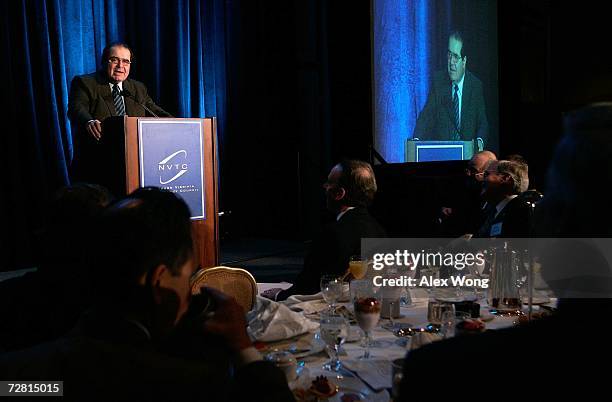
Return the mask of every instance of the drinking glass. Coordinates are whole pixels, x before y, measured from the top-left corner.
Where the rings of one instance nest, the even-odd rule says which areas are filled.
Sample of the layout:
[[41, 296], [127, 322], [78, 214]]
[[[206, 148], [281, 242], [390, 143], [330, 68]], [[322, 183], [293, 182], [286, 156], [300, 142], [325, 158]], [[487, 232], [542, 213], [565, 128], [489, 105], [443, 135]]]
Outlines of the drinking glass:
[[339, 348], [345, 341], [348, 336], [349, 326], [348, 322], [344, 316], [333, 311], [329, 311], [325, 312], [322, 312], [320, 318], [320, 334], [327, 346], [331, 356], [331, 360], [324, 365], [323, 369], [331, 371], [339, 371], [342, 366], [338, 356]]
[[330, 310], [334, 310], [336, 303], [343, 293], [343, 281], [334, 275], [322, 275], [320, 282], [320, 287], [322, 295], [324, 299], [328, 304]]
[[442, 326], [445, 315], [452, 311], [452, 315], [454, 318], [455, 311], [454, 304], [440, 301], [430, 300], [428, 304], [428, 321], [433, 325], [439, 328]]
[[442, 306], [441, 312], [441, 316], [440, 333], [444, 339], [450, 338], [455, 335], [455, 309], [454, 304], [448, 303]]
[[[405, 282], [407, 283], [404, 288], [400, 297], [400, 306], [404, 307], [405, 306], [409, 306], [413, 305], [411, 294], [411, 290], [412, 286], [408, 285], [408, 281]], [[398, 271], [400, 275], [405, 277], [414, 279], [417, 273], [416, 268], [411, 265], [407, 266], [400, 267]]]
[[381, 301], [378, 295], [376, 295], [373, 289], [370, 287], [365, 289], [356, 289], [354, 293], [354, 307], [355, 317], [359, 326], [365, 332], [364, 348], [365, 346], [364, 355], [360, 358], [364, 359], [368, 359], [371, 357], [370, 352], [370, 348], [372, 344], [371, 332], [376, 326], [380, 318], [381, 308]]
[[356, 280], [351, 281], [349, 286], [350, 288], [350, 303], [354, 303], [357, 298], [369, 293], [367, 292], [372, 292], [372, 284], [370, 280], [364, 279]]
[[392, 361], [392, 398], [398, 398], [399, 396], [400, 385], [403, 378], [403, 368], [404, 358], [399, 358]]
[[367, 266], [366, 262], [362, 260], [360, 255], [354, 255], [350, 257], [349, 264], [349, 271], [351, 275], [352, 275], [354, 279], [363, 279], [366, 275], [367, 270]]
[[382, 289], [382, 303], [381, 316], [389, 320], [382, 327], [393, 332], [399, 328], [394, 321], [394, 318], [400, 318], [400, 300], [401, 288], [397, 287], [387, 287]]

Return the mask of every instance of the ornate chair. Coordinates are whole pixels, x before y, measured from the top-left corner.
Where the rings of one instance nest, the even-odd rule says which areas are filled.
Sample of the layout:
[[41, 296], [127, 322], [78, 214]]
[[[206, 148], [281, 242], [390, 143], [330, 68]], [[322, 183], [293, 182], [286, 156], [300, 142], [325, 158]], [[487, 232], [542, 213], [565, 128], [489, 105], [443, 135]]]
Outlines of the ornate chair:
[[250, 311], [255, 305], [258, 291], [256, 282], [253, 276], [246, 270], [239, 268], [233, 268], [222, 266], [209, 268], [199, 270], [194, 276], [191, 281], [191, 290], [192, 294], [197, 294], [202, 286], [210, 287], [218, 290], [235, 298], [240, 305], [244, 308], [245, 312]]

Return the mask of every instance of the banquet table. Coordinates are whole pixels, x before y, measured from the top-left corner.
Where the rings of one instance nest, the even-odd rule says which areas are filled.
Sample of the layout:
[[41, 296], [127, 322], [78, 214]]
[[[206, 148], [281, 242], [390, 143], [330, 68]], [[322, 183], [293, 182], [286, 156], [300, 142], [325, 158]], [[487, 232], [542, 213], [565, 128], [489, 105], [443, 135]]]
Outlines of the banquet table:
[[[361, 343], [362, 331], [357, 325], [351, 325], [347, 342], [343, 345], [340, 359], [345, 367], [339, 374], [346, 381], [350, 380], [369, 393], [365, 400], [380, 401], [390, 401], [391, 373], [391, 362], [396, 359], [405, 357], [411, 346], [411, 337], [397, 337], [390, 331], [381, 326], [390, 320], [381, 318], [379, 325], [372, 332], [374, 345], [371, 349], [371, 361], [360, 360], [359, 357], [363, 355], [364, 349]], [[416, 328], [423, 328], [428, 324], [427, 317], [427, 308], [429, 297], [425, 289], [411, 290], [412, 301], [410, 305], [400, 307], [400, 318], [394, 319], [396, 323], [408, 324]], [[321, 297], [306, 296], [295, 296], [282, 303], [295, 311], [300, 311], [312, 320], [317, 320], [317, 314], [313, 311], [320, 311], [328, 307]], [[335, 375], [335, 373], [322, 371], [322, 365], [330, 360], [323, 347], [313, 348], [314, 353], [304, 356], [296, 355], [311, 378], [318, 374]], [[265, 353], [275, 350], [288, 350], [308, 342], [321, 342], [316, 330], [290, 339], [264, 344], [261, 351]], [[485, 301], [480, 300], [481, 308], [481, 315], [490, 318], [485, 323], [487, 330], [504, 328], [514, 325], [519, 321], [517, 316], [492, 316]], [[259, 283], [258, 287], [260, 293], [268, 289], [277, 287], [286, 288], [291, 285], [287, 283]], [[348, 308], [353, 309], [346, 303], [338, 303]], [[298, 385], [290, 383], [293, 388]]]

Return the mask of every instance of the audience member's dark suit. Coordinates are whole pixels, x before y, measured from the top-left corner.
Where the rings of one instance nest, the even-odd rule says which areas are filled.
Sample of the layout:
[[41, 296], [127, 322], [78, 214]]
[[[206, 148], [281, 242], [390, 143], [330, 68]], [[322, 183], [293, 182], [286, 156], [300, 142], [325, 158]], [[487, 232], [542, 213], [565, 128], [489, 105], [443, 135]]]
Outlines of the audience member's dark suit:
[[65, 334], [75, 326], [81, 313], [88, 305], [90, 293], [85, 283], [77, 275], [69, 277], [60, 269], [54, 271], [48, 268], [59, 268], [45, 266], [36, 272], [27, 273], [21, 277], [13, 278], [0, 282], [0, 351], [17, 350], [55, 339]]
[[[603, 316], [610, 313], [610, 302], [598, 300], [573, 300], [574, 307], [567, 307], [560, 303], [558, 316], [537, 320], [527, 325], [486, 332], [482, 334], [460, 336], [427, 345], [408, 353], [404, 363], [404, 372], [399, 401], [414, 401], [429, 400], [433, 395], [437, 399], [452, 395], [453, 399], [473, 399], [474, 392], [480, 395], [491, 395], [506, 389], [520, 396], [525, 390], [532, 400], [537, 395], [551, 395], [561, 390], [574, 389], [580, 392], [591, 392], [592, 388], [607, 389], [609, 380], [602, 383], [595, 379], [597, 375], [608, 377], [608, 371], [597, 366], [595, 362], [609, 362], [612, 354], [607, 340], [591, 331], [581, 331], [580, 328], [589, 328]], [[529, 381], [538, 382], [537, 386], [526, 386]], [[452, 376], [452, 381], [441, 380], [448, 375]], [[445, 373], [440, 376], [431, 373]]]
[[485, 107], [482, 82], [466, 69], [463, 87], [460, 126], [458, 130], [455, 124], [452, 103], [452, 86], [447, 71], [440, 71], [435, 74], [425, 106], [418, 116], [413, 137], [417, 137], [422, 140], [452, 140], [457, 132], [460, 140], [472, 140], [480, 136], [486, 144], [489, 130]]
[[[117, 114], [108, 80], [104, 71], [99, 72], [75, 77], [72, 81], [70, 91], [68, 111], [68, 115], [73, 126], [74, 151], [74, 159], [71, 166], [71, 181], [81, 181], [105, 184], [106, 178], [100, 176], [109, 166], [108, 154], [99, 151], [110, 138], [104, 138], [112, 133], [103, 131], [101, 142], [96, 141], [86, 130], [87, 123], [91, 120], [98, 120], [104, 124], [106, 119]], [[145, 105], [159, 117], [172, 117], [169, 113], [156, 105], [150, 97], [144, 84], [136, 80], [128, 79], [122, 82], [123, 91], [128, 90], [135, 99], [127, 96], [123, 97], [127, 116], [137, 117], [149, 115], [141, 104]], [[115, 140], [111, 144], [116, 144]]]
[[[531, 233], [531, 223], [532, 219], [530, 206], [526, 203], [524, 199], [518, 196], [513, 199], [493, 218], [495, 211], [494, 207], [490, 206], [486, 212], [487, 215], [482, 225], [474, 237], [488, 238], [487, 237], [515, 238], [528, 237]], [[501, 223], [501, 230], [499, 234], [491, 236], [491, 230], [493, 226]]]
[[360, 255], [361, 245], [361, 238], [375, 237], [386, 237], [385, 231], [372, 216], [370, 216], [366, 208], [355, 208], [346, 212], [339, 220], [325, 227], [319, 237], [313, 241], [311, 248], [305, 259], [303, 268], [292, 287], [278, 294], [277, 300], [283, 300], [294, 294], [313, 294], [320, 291], [320, 279], [322, 274], [336, 274], [340, 276], [345, 273], [348, 268], [349, 260], [352, 255]]
[[293, 397], [288, 387], [283, 373], [269, 362], [260, 361], [251, 363], [235, 371], [233, 381], [227, 351], [218, 340], [201, 337], [200, 347], [194, 348], [191, 358], [184, 357], [185, 353], [171, 353], [165, 351], [180, 348], [184, 352], [185, 340], [180, 335], [161, 346], [151, 342], [144, 331], [133, 323], [126, 320], [109, 318], [107, 314], [96, 313], [84, 317], [70, 336], [29, 349], [0, 356], [0, 378], [15, 380], [46, 380], [55, 379], [64, 381], [64, 399], [74, 401], [113, 401], [117, 400], [146, 401], [292, 401]]
[[481, 197], [482, 185], [471, 177], [466, 177], [461, 183], [451, 183], [455, 187], [450, 187], [448, 182], [442, 183], [447, 187], [441, 191], [451, 192], [441, 200], [441, 206], [448, 206], [452, 208], [452, 215], [445, 217], [441, 215], [441, 221], [439, 227], [439, 232], [442, 236], [449, 237], [456, 237], [469, 233], [473, 234], [477, 232], [481, 226], [485, 218], [485, 210], [482, 208], [484, 203]]

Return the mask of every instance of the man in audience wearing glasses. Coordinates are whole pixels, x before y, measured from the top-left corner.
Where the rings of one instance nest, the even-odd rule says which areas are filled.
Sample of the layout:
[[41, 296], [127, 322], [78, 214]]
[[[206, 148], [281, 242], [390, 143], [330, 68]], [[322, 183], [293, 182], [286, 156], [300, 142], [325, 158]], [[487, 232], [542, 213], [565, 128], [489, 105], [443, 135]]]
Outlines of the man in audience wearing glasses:
[[283, 300], [294, 294], [313, 294], [320, 291], [320, 279], [323, 274], [331, 274], [341, 276], [347, 271], [351, 255], [360, 255], [361, 238], [386, 237], [385, 231], [379, 224], [368, 212], [367, 208], [371, 203], [377, 190], [376, 180], [371, 166], [366, 162], [354, 160], [345, 160], [335, 166], [328, 175], [328, 179], [323, 186], [325, 191], [327, 207], [336, 217], [336, 221], [324, 228], [322, 232], [313, 242], [309, 251], [304, 260], [304, 266], [292, 287], [286, 290], [272, 289], [264, 292], [263, 296], [277, 300]]
[[474, 237], [503, 237], [508, 238], [529, 236], [531, 231], [531, 206], [519, 195], [527, 190], [529, 185], [528, 170], [527, 163], [505, 160], [491, 161], [484, 173], [483, 197], [488, 205], [484, 221]]
[[153, 102], [148, 93], [144, 83], [128, 78], [133, 60], [133, 51], [124, 43], [114, 42], [104, 48], [101, 59], [101, 68], [95, 73], [75, 77], [72, 81], [70, 91], [68, 113], [73, 128], [75, 148], [74, 159], [71, 169], [71, 180], [98, 182], [96, 173], [100, 171], [104, 161], [101, 157], [99, 150], [99, 142], [104, 137], [103, 124], [108, 117], [115, 116], [153, 116], [147, 109], [160, 117], [171, 117], [171, 115]]
[[64, 380], [64, 397], [70, 400], [90, 401], [130, 400], [165, 401], [294, 401], [283, 373], [271, 363], [263, 361], [247, 334], [245, 313], [234, 299], [208, 288], [203, 296], [191, 297], [190, 279], [195, 269], [195, 261], [189, 209], [186, 204], [171, 192], [153, 188], [143, 188], [110, 206], [102, 217], [100, 237], [94, 271], [96, 275], [95, 298], [97, 302], [89, 313], [83, 316], [75, 329], [59, 340], [22, 351], [9, 353], [0, 357], [0, 377], [4, 380]]
[[484, 218], [484, 202], [481, 197], [482, 190], [484, 179], [484, 172], [491, 161], [497, 160], [496, 155], [490, 151], [484, 151], [474, 154], [468, 163], [468, 167], [466, 168], [464, 180], [461, 188], [449, 195], [448, 206], [441, 207], [439, 221], [441, 234], [448, 237], [454, 237], [468, 233], [475, 233], [479, 228]]

